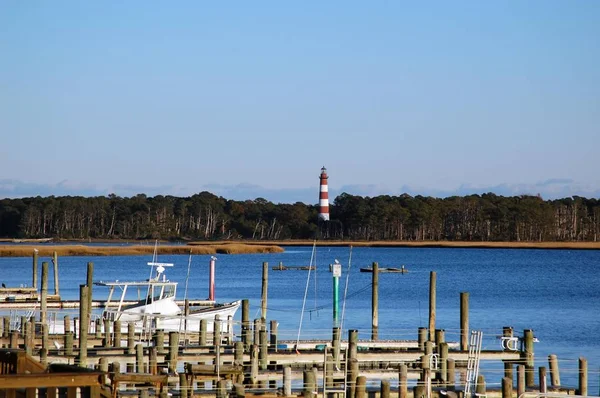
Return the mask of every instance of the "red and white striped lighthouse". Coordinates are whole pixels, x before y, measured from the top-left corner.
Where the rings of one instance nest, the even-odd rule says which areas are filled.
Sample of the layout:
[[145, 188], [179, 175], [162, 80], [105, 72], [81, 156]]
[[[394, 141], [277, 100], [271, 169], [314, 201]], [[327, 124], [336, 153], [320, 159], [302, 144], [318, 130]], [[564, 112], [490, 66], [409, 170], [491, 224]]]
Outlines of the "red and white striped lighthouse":
[[329, 210], [328, 189], [328, 182], [327, 184], [328, 177], [327, 172], [325, 167], [321, 168], [320, 180], [319, 203], [319, 219], [325, 221], [329, 221]]

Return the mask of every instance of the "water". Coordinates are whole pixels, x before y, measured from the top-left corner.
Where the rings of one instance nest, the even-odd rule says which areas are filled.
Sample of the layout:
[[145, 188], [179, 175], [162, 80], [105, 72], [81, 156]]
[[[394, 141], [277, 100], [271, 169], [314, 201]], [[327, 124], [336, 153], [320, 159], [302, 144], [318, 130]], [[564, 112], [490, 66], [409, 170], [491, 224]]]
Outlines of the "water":
[[[428, 326], [429, 271], [437, 271], [437, 315], [436, 328], [446, 329], [446, 341], [459, 341], [459, 294], [466, 290], [470, 295], [470, 329], [484, 332], [483, 349], [500, 349], [500, 337], [503, 326], [513, 326], [516, 335], [522, 335], [524, 329], [532, 329], [539, 342], [535, 344], [535, 365], [548, 367], [547, 354], [557, 354], [560, 360], [561, 380], [563, 385], [575, 386], [577, 382], [577, 359], [583, 355], [589, 362], [589, 394], [599, 395], [600, 358], [600, 250], [477, 249], [429, 248], [353, 248], [343, 329], [359, 329], [359, 338], [369, 338], [371, 321], [371, 274], [358, 271], [376, 260], [380, 266], [398, 267], [405, 264], [409, 274], [379, 274], [379, 339], [416, 339], [418, 326]], [[251, 302], [251, 318], [260, 317], [262, 261], [269, 261], [269, 268], [282, 261], [285, 265], [307, 265], [311, 262], [312, 247], [286, 247], [286, 252], [274, 254], [218, 255], [216, 274], [216, 299], [223, 302], [247, 297]], [[344, 296], [350, 249], [341, 247], [320, 247], [316, 252], [317, 271], [311, 273], [300, 338], [329, 338], [331, 333], [332, 277], [328, 265], [337, 258], [344, 267], [340, 285], [340, 301]], [[78, 298], [80, 284], [85, 283], [87, 261], [94, 262], [94, 280], [135, 280], [148, 278], [150, 269], [146, 264], [152, 256], [122, 257], [60, 257], [60, 294], [67, 299]], [[269, 271], [268, 318], [279, 321], [280, 338], [295, 340], [298, 334], [300, 315], [307, 284], [307, 271]], [[12, 286], [31, 283], [31, 258], [0, 258], [0, 281]], [[188, 298], [207, 298], [209, 255], [192, 257], [192, 270], [188, 283]], [[178, 299], [183, 298], [189, 256], [162, 255], [158, 261], [175, 263], [175, 267], [166, 271], [168, 278], [179, 282]], [[502, 376], [502, 364], [482, 364], [489, 386], [498, 386]], [[102, 298], [107, 294], [100, 287], [94, 287], [94, 298]]]

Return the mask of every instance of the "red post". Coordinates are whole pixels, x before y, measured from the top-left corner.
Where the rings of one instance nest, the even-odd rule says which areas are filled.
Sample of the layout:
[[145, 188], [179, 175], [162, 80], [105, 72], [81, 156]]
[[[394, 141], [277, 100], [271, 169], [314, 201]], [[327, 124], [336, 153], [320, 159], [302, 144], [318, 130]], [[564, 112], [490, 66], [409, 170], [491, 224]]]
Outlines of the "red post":
[[209, 295], [208, 300], [213, 301], [215, 300], [215, 267], [216, 257], [212, 256], [211, 256], [210, 260], [209, 281]]

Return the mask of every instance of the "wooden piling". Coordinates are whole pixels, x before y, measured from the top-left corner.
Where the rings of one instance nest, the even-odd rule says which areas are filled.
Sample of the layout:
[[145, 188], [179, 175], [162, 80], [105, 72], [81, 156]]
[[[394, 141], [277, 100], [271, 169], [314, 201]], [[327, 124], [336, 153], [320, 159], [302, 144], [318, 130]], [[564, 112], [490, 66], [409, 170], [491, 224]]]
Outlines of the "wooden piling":
[[79, 320], [80, 318], [79, 327], [79, 352], [78, 361], [80, 367], [87, 367], [87, 351], [88, 329], [89, 325], [90, 303], [89, 296], [90, 288], [85, 285], [80, 285], [80, 303]]
[[549, 360], [550, 378], [552, 388], [558, 388], [561, 386], [559, 368], [558, 359], [556, 355], [552, 354], [548, 356]]
[[234, 390], [233, 398], [243, 398], [246, 396], [245, 392], [245, 388], [244, 384], [240, 383], [233, 384]]
[[254, 319], [254, 328], [253, 332], [254, 336], [253, 338], [254, 344], [259, 345], [260, 343], [260, 335], [261, 323], [261, 319], [256, 318], [258, 319]]
[[578, 361], [579, 367], [578, 390], [577, 394], [583, 396], [588, 396], [588, 365], [587, 361], [584, 357], [580, 357]]
[[179, 350], [179, 333], [174, 331], [169, 333], [169, 356], [168, 367], [171, 374], [176, 372]]
[[122, 347], [121, 346], [122, 336], [121, 337], [122, 331], [121, 333], [122, 328], [120, 319], [113, 322], [113, 336], [112, 340], [113, 344], [113, 347], [118, 348]]
[[217, 381], [217, 385], [216, 398], [227, 398], [227, 381], [222, 379]]
[[165, 341], [164, 330], [162, 329], [156, 329], [155, 332], [154, 336], [155, 338], [154, 345], [157, 349], [158, 354], [163, 354], [166, 352], [165, 347]]
[[268, 362], [268, 345], [267, 334], [266, 330], [261, 329], [259, 333], [259, 342], [260, 346], [259, 355], [259, 370], [266, 370]]
[[512, 362], [507, 360], [507, 361], [502, 362], [504, 363], [504, 377], [510, 378], [512, 381], [513, 377], [513, 364]]
[[308, 397], [312, 398], [313, 394], [316, 390], [316, 381], [314, 372], [313, 372], [311, 368], [310, 370], [304, 370], [303, 373], [303, 397]]
[[425, 344], [424, 354], [429, 355], [433, 354], [434, 350], [433, 344], [434, 345], [432, 341], [426, 341]]
[[38, 270], [37, 272], [38, 264], [38, 251], [37, 249], [33, 249], [32, 268], [32, 285], [36, 290], [38, 286]]
[[447, 380], [448, 357], [448, 343], [443, 342], [438, 344], [438, 350], [440, 362], [439, 367], [439, 376], [438, 378], [443, 385], [445, 385]]
[[180, 398], [188, 398], [188, 393], [187, 378], [186, 374], [182, 372], [182, 373], [179, 374], [179, 386]]
[[258, 349], [259, 351], [258, 345], [254, 344], [253, 344], [250, 349], [250, 366], [251, 370], [250, 375], [252, 385], [256, 385], [258, 376], [259, 361], [258, 360]]
[[427, 336], [428, 332], [426, 327], [419, 327], [418, 330], [418, 346], [420, 351], [424, 351], [425, 349], [425, 343], [427, 340]]
[[41, 300], [40, 323], [47, 323], [47, 306], [48, 284], [48, 262], [42, 262], [42, 269], [41, 292]]
[[539, 392], [542, 393], [547, 393], [547, 372], [546, 367], [539, 367]]
[[98, 339], [102, 339], [102, 319], [96, 319], [94, 322], [94, 326], [95, 338]]
[[202, 346], [206, 346], [207, 344], [207, 333], [208, 321], [205, 319], [201, 319], [199, 325], [199, 345]]
[[[43, 365], [47, 365], [47, 357], [49, 349], [49, 345], [48, 326], [47, 324], [41, 324], [42, 340], [42, 346], [40, 352], [40, 361]], [[35, 331], [35, 325], [32, 321], [32, 328], [34, 328], [34, 333]]]
[[436, 329], [435, 332], [435, 339], [436, 351], [439, 355], [439, 350], [440, 344], [445, 342], [445, 329]]
[[58, 256], [56, 251], [54, 251], [52, 260], [53, 264], [54, 276], [54, 293], [57, 297], [59, 294], [59, 287], [58, 260]]
[[436, 272], [431, 270], [430, 275], [429, 298], [429, 340], [435, 342], [435, 334], [436, 312]]
[[9, 348], [14, 349], [18, 349], [19, 347], [18, 341], [19, 339], [19, 335], [17, 331], [15, 330], [11, 330], [10, 333], [10, 337]]
[[486, 384], [484, 375], [480, 374], [479, 374], [477, 378], [475, 392], [477, 397], [483, 397], [487, 396], [486, 388]]
[[3, 328], [2, 337], [7, 338], [10, 336], [10, 318], [9, 316], [5, 316], [3, 318], [3, 322], [4, 326]]
[[380, 385], [380, 398], [390, 398], [390, 381], [388, 380], [381, 380]]
[[249, 309], [249, 299], [243, 299], [242, 302], [242, 341], [244, 344], [245, 350], [248, 350], [251, 344], [250, 340], [250, 336]]
[[523, 393], [524, 395], [526, 387], [525, 372], [525, 365], [518, 365], [517, 368], [517, 396], [520, 397]]
[[261, 318], [267, 319], [267, 303], [268, 281], [268, 262], [263, 262], [262, 277], [261, 303]]
[[270, 323], [270, 332], [269, 343], [271, 351], [277, 352], [278, 339], [277, 334], [278, 336], [278, 322], [275, 320], [271, 320]]
[[134, 354], [135, 350], [135, 324], [132, 322], [128, 322], [127, 327], [127, 352], [129, 355]]
[[333, 387], [334, 383], [333, 375], [334, 369], [334, 359], [332, 355], [327, 355], [325, 359], [324, 367], [325, 373], [325, 377], [324, 384], [327, 389], [329, 389]]
[[450, 390], [454, 390], [455, 388], [456, 381], [455, 364], [455, 360], [451, 358], [448, 358], [447, 363], [447, 376], [446, 381], [447, 389]]
[[288, 365], [283, 368], [283, 386], [284, 396], [288, 397], [292, 395], [291, 383], [292, 379], [292, 371], [291, 366]]
[[88, 262], [87, 264], [86, 283], [88, 287], [88, 304], [87, 308], [88, 308], [90, 312], [92, 308], [93, 286], [93, 273], [94, 267], [93, 262]]
[[525, 362], [525, 382], [527, 387], [531, 387], [535, 384], [534, 375], [534, 337], [533, 330], [527, 328], [524, 332], [524, 347], [523, 358]]
[[460, 295], [460, 349], [464, 351], [468, 350], [469, 336], [469, 292], [461, 292]]
[[367, 398], [366, 389], [366, 377], [364, 376], [359, 376], [358, 378], [357, 376], [356, 391], [356, 398]]
[[109, 366], [108, 361], [106, 357], [100, 357], [98, 361], [98, 368], [100, 371], [105, 373], [105, 375], [101, 376], [102, 378], [102, 384], [107, 384], [106, 375], [107, 372], [108, 374]]
[[106, 318], [103, 321], [103, 330], [104, 334], [103, 341], [103, 346], [106, 347], [111, 347], [112, 345], [110, 329], [110, 323], [111, 323], [110, 319]]
[[512, 398], [513, 393], [512, 392], [512, 387], [513, 383], [512, 379], [505, 377], [502, 380], [502, 398]]
[[158, 352], [156, 347], [150, 347], [149, 350], [149, 373], [153, 375], [158, 375], [158, 361], [157, 356], [158, 358]]
[[222, 327], [221, 319], [219, 315], [216, 315], [214, 319], [213, 326], [213, 346], [215, 347], [215, 351], [220, 350], [222, 338], [221, 333], [221, 325]]
[[341, 332], [339, 327], [333, 327], [332, 336], [332, 351], [333, 359], [335, 363], [335, 366], [339, 368], [340, 364], [340, 360]]
[[508, 326], [504, 326], [503, 329], [503, 336], [502, 336], [506, 341], [504, 345], [503, 351], [511, 351], [510, 346], [511, 348], [513, 343], [508, 343], [509, 339], [512, 339], [513, 337], [514, 332], [512, 327]]
[[73, 332], [68, 332], [66, 333], [65, 333], [63, 341], [64, 341], [64, 354], [67, 356], [73, 356], [74, 334]]
[[372, 327], [371, 340], [378, 340], [378, 292], [379, 278], [378, 263], [373, 261], [372, 268], [373, 268], [372, 275]]
[[34, 333], [33, 327], [31, 322], [23, 315], [21, 318], [21, 329], [23, 336], [24, 340], [24, 344], [25, 350], [28, 355], [32, 355], [33, 349], [33, 342], [32, 333]]
[[71, 324], [70, 317], [69, 315], [65, 315], [63, 318], [63, 322], [64, 332], [65, 334], [70, 332], [71, 330]]
[[407, 365], [403, 363], [403, 364], [400, 365], [399, 374], [399, 392], [398, 394], [399, 398], [407, 398], [408, 396], [408, 369]]
[[136, 349], [136, 372], [139, 373], [144, 373], [144, 362], [143, 349], [143, 345], [138, 343], [135, 347]]
[[243, 342], [239, 341], [236, 341], [234, 347], [234, 365], [239, 366], [243, 366], [244, 362], [244, 357], [243, 359], [244, 351], [244, 347]]

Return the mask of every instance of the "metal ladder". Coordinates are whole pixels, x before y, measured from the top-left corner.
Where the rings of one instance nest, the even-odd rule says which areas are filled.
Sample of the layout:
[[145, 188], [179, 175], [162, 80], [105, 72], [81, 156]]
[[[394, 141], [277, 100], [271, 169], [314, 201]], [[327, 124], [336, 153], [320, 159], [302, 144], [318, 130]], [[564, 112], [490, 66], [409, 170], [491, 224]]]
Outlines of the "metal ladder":
[[[324, 350], [323, 375], [322, 382], [322, 387], [323, 397], [326, 398], [332, 394], [336, 394], [337, 397], [346, 398], [347, 376], [347, 351], [340, 348], [339, 359], [337, 363], [334, 359], [332, 364], [333, 368], [333, 386], [328, 386], [326, 371], [328, 363], [328, 357], [330, 354], [333, 358], [333, 347], [326, 346]], [[342, 377], [343, 374], [343, 382], [339, 381]]]
[[475, 395], [476, 385], [479, 372], [480, 358], [482, 342], [482, 331], [472, 331], [469, 342], [469, 349], [467, 365], [467, 372], [464, 392], [466, 397], [470, 397]]

